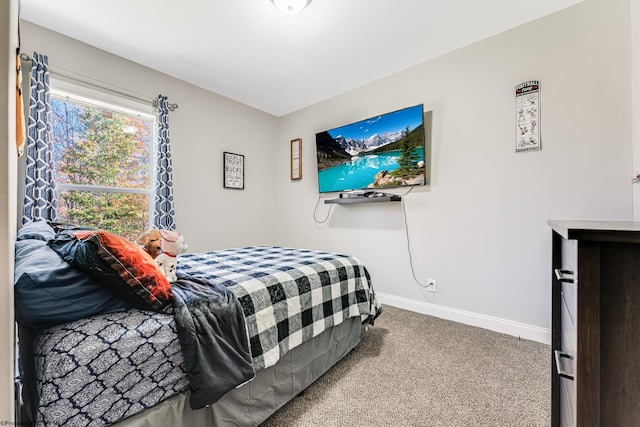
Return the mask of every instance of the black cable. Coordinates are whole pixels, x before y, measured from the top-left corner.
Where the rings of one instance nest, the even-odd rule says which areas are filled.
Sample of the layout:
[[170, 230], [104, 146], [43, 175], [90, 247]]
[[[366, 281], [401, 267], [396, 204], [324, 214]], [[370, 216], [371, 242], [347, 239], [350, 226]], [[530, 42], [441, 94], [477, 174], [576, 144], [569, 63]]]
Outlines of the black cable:
[[424, 284], [417, 279], [413, 262], [413, 257], [411, 249], [411, 245], [410, 241], [408, 224], [404, 199], [404, 195], [405, 196], [410, 193], [413, 187], [408, 191], [402, 195], [401, 202], [403, 214], [406, 235], [407, 247], [409, 257], [409, 261], [412, 274], [414, 281], [419, 285], [424, 288], [428, 288], [429, 286], [428, 284]]
[[[408, 223], [406, 213], [406, 209], [405, 205], [404, 198], [407, 195], [414, 189], [413, 185], [408, 191], [400, 195], [403, 214], [404, 223], [405, 227], [405, 231], [409, 261], [413, 279], [419, 285], [424, 288], [428, 288], [430, 286], [421, 282], [416, 276], [415, 269], [413, 263], [413, 257], [411, 249], [411, 245], [410, 241]], [[319, 224], [323, 224], [327, 222], [330, 218], [333, 206], [330, 206], [329, 210], [325, 219], [323, 220], [318, 220], [316, 215], [319, 203], [321, 199], [320, 194], [315, 206], [313, 215], [314, 217], [314, 221]]]
[[403, 194], [402, 194], [398, 196], [403, 197], [409, 194], [415, 187], [416, 186], [411, 186], [408, 191]]
[[317, 224], [322, 224], [326, 223], [329, 219], [331, 215], [332, 209], [335, 205], [330, 206], [328, 211], [327, 216], [324, 220], [318, 220], [316, 216], [319, 203], [321, 199], [320, 194], [319, 194], [313, 214], [314, 220]]

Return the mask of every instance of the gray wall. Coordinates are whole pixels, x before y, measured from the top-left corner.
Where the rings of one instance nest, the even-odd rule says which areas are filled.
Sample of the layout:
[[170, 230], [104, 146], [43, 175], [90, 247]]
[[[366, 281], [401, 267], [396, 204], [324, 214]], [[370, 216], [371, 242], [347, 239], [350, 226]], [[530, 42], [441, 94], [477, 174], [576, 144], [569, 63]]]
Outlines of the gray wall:
[[[155, 71], [32, 24], [24, 22], [22, 26], [23, 51], [31, 53], [35, 50], [48, 56], [54, 87], [56, 71], [105, 87], [119, 90], [152, 100], [160, 93], [169, 97], [169, 102], [179, 104], [179, 108], [169, 116], [177, 227], [186, 238], [191, 251], [201, 251], [250, 244], [271, 244], [275, 238], [276, 209], [273, 199], [274, 183], [273, 177], [276, 158], [271, 146], [276, 134], [277, 121], [275, 117]], [[222, 183], [222, 151], [244, 154], [246, 167], [245, 190], [224, 190]]]
[[[630, 96], [631, 71], [629, 1], [590, 0], [300, 111], [282, 118], [278, 144], [281, 163], [278, 176], [280, 216], [279, 244], [312, 247], [351, 253], [361, 258], [371, 271], [375, 288], [387, 303], [548, 342], [550, 323], [550, 230], [546, 224], [547, 219], [597, 219], [628, 220], [632, 218], [631, 176], [632, 160]], [[432, 186], [416, 189], [404, 199], [417, 277], [423, 281], [430, 277], [438, 281], [438, 293], [427, 293], [412, 279], [401, 204], [337, 206], [325, 226], [314, 224], [313, 213], [318, 197], [315, 169], [315, 132], [419, 103], [433, 113], [432, 144]], [[515, 85], [532, 79], [541, 81], [541, 115], [542, 151], [515, 154]], [[305, 175], [302, 182], [288, 181], [288, 140], [302, 137]], [[329, 207], [319, 204], [317, 217], [324, 218]]]

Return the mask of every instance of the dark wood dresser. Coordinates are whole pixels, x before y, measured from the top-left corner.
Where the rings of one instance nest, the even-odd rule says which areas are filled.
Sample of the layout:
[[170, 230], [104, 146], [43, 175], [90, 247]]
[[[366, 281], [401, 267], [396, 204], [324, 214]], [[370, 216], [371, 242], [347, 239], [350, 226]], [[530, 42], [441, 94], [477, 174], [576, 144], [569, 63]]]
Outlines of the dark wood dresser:
[[552, 382], [552, 426], [640, 426], [640, 222], [572, 221], [549, 221], [552, 231]]

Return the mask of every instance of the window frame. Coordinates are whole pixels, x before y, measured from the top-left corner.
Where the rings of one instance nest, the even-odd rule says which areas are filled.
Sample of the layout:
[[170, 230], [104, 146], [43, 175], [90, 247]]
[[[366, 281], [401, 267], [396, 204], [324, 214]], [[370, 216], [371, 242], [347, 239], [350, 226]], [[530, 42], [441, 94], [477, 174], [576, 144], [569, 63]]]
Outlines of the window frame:
[[157, 159], [157, 118], [155, 108], [151, 102], [145, 103], [129, 98], [116, 92], [109, 92], [99, 89], [88, 83], [82, 83], [64, 78], [50, 76], [50, 92], [52, 97], [74, 101], [100, 108], [106, 108], [115, 112], [132, 115], [151, 120], [152, 124], [149, 159], [150, 163], [150, 185], [149, 189], [73, 184], [65, 184], [56, 182], [56, 190], [63, 191], [75, 190], [89, 192], [108, 193], [144, 194], [149, 196], [149, 207], [148, 216], [150, 220], [149, 226], [153, 228], [154, 220], [155, 179]]

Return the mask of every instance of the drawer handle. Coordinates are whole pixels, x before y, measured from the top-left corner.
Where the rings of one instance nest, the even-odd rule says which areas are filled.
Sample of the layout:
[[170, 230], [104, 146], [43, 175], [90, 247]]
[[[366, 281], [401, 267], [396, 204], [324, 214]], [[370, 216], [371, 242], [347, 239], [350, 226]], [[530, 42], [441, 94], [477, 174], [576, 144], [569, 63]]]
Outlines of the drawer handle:
[[575, 376], [564, 371], [561, 367], [561, 363], [560, 359], [563, 357], [565, 358], [572, 359], [572, 358], [568, 353], [560, 352], [559, 350], [555, 350], [554, 352], [557, 372], [559, 376], [566, 378], [573, 381], [575, 378]]
[[574, 279], [570, 278], [564, 277], [565, 273], [567, 275], [573, 275], [573, 271], [569, 270], [555, 269], [554, 272], [557, 280], [561, 282], [563, 282], [574, 283]]

